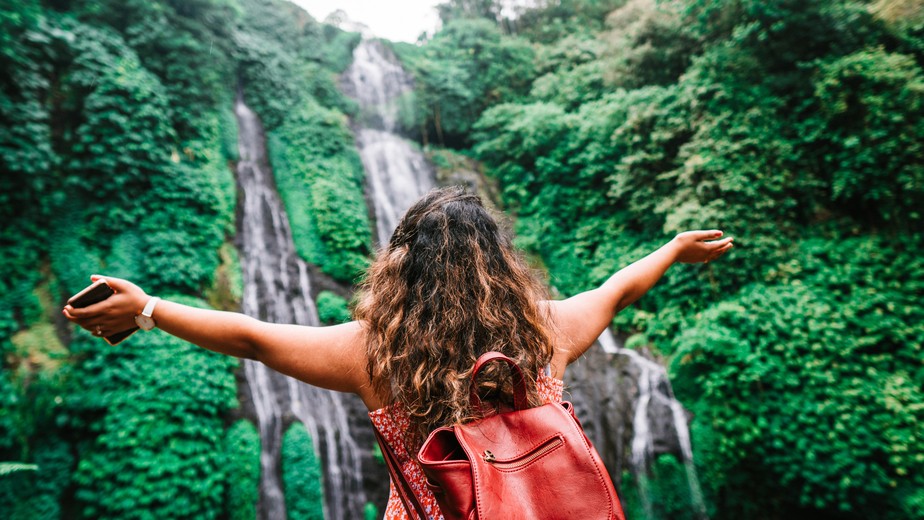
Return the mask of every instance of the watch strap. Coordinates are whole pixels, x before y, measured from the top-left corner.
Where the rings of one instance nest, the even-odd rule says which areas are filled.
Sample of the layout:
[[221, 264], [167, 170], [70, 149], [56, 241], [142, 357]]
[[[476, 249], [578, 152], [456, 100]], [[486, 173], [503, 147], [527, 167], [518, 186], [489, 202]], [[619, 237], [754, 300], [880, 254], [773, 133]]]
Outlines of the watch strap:
[[154, 309], [157, 304], [161, 299], [160, 297], [153, 297], [149, 299], [149, 300], [140, 314], [146, 317], [152, 317]]

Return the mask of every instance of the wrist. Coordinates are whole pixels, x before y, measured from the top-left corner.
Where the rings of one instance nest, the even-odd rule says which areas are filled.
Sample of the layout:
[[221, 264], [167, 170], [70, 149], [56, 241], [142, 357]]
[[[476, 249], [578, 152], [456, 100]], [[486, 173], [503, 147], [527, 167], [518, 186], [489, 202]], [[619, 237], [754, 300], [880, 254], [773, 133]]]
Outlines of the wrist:
[[681, 257], [681, 253], [683, 248], [681, 243], [677, 236], [676, 236], [662, 247], [666, 252], [671, 264], [678, 263]]
[[137, 326], [147, 331], [149, 331], [156, 327], [156, 322], [153, 317], [154, 312], [157, 305], [162, 299], [158, 297], [149, 297], [146, 301], [144, 306], [140, 313], [136, 314], [134, 318]]

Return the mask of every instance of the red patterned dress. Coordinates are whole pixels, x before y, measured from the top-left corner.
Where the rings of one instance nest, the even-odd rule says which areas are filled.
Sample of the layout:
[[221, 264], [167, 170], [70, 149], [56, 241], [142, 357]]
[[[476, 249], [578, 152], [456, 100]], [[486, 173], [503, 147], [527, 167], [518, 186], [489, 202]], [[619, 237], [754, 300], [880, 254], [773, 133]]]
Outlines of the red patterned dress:
[[[369, 417], [391, 448], [399, 462], [402, 472], [427, 516], [429, 520], [444, 520], [437, 503], [431, 491], [426, 487], [422, 470], [414, 457], [409, 454], [404, 442], [404, 436], [409, 427], [409, 419], [400, 404], [396, 404], [369, 412]], [[562, 401], [563, 381], [542, 373], [538, 379], [537, 389], [541, 400], [545, 403]], [[408, 520], [409, 517], [394, 486], [391, 481], [389, 498], [383, 520]]]

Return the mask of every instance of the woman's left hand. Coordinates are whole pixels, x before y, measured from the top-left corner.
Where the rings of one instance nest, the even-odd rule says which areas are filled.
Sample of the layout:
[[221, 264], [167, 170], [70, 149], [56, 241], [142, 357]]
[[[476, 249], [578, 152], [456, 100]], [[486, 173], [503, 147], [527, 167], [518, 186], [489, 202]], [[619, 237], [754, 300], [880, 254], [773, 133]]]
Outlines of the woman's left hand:
[[717, 230], [698, 230], [684, 232], [677, 235], [672, 241], [676, 250], [676, 261], [683, 263], [696, 263], [700, 262], [707, 263], [717, 259], [733, 247], [733, 237], [729, 237], [719, 240], [724, 232]]

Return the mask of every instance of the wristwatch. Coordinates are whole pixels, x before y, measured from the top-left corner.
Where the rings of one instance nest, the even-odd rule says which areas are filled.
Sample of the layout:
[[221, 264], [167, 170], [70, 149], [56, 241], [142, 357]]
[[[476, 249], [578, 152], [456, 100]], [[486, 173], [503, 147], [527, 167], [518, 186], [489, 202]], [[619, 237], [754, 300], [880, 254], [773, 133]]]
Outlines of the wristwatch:
[[146, 331], [150, 331], [156, 327], [156, 323], [152, 316], [155, 307], [161, 298], [157, 297], [152, 297], [145, 306], [142, 312], [134, 317], [135, 321], [138, 326]]

